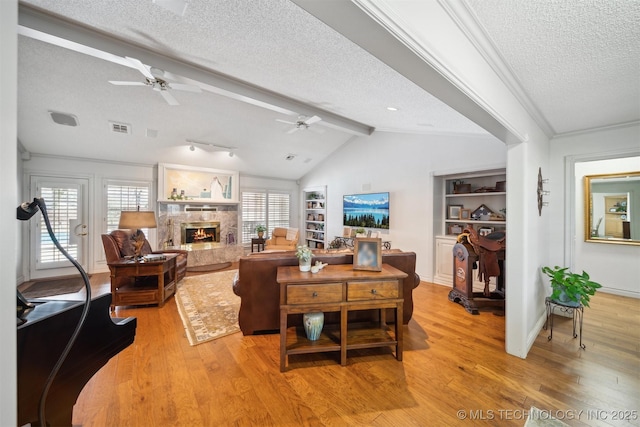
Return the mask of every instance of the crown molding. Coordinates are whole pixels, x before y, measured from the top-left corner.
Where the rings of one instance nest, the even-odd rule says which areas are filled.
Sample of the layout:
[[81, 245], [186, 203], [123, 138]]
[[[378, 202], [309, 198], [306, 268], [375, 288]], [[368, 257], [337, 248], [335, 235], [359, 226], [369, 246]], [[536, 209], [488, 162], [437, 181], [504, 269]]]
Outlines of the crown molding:
[[[386, 1], [368, 0], [352, 0], [355, 4], [379, 25], [391, 34], [415, 55], [431, 67], [442, 77], [487, 114], [502, 127], [503, 131], [496, 132], [495, 125], [489, 131], [508, 145], [528, 141], [528, 136], [519, 131], [483, 97], [469, 85], [457, 76], [456, 72], [436, 55], [437, 50], [425, 40], [416, 40], [405, 28], [412, 27], [386, 5]], [[431, 94], [432, 91], [417, 83]], [[470, 118], [464, 111], [457, 109], [461, 113]], [[474, 120], [478, 124], [485, 128], [486, 123], [481, 124]], [[441, 98], [445, 103], [450, 104], [448, 100]], [[471, 107], [467, 107], [466, 112], [470, 111]], [[298, 3], [302, 0], [292, 0]], [[443, 8], [448, 14], [447, 9]]]
[[513, 70], [506, 61], [486, 30], [480, 22], [477, 16], [466, 1], [438, 0], [438, 2], [455, 23], [465, 36], [474, 46], [483, 58], [531, 117], [538, 125], [548, 138], [552, 138], [556, 132], [526, 92]]
[[629, 127], [640, 126], [640, 120], [636, 120], [627, 122], [597, 127], [579, 130], [566, 132], [554, 135], [553, 139], [557, 139], [581, 135], [588, 134], [596, 132], [612, 130], [621, 129]]

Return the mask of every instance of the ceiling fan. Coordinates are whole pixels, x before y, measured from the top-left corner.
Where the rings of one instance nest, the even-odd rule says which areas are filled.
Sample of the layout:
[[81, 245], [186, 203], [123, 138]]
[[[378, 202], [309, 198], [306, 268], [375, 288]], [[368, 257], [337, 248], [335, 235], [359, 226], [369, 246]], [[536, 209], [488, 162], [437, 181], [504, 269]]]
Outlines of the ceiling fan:
[[[145, 82], [123, 81], [110, 81], [108, 82], [114, 85], [133, 86], [150, 86], [153, 90], [158, 91], [168, 104], [172, 106], [180, 105], [174, 96], [169, 91], [169, 89], [181, 90], [189, 92], [200, 93], [201, 91], [200, 87], [193, 85], [170, 83], [161, 78], [165, 73], [161, 70], [148, 67], [139, 60], [131, 57], [126, 57], [145, 77]], [[154, 71], [156, 75], [151, 72]]]
[[323, 133], [325, 130], [309, 127], [314, 123], [316, 123], [322, 120], [320, 117], [314, 115], [311, 117], [299, 116], [297, 122], [292, 122], [280, 119], [276, 119], [276, 121], [283, 123], [294, 125], [294, 127], [285, 133], [291, 134], [299, 130], [309, 130], [313, 131], [317, 133]]

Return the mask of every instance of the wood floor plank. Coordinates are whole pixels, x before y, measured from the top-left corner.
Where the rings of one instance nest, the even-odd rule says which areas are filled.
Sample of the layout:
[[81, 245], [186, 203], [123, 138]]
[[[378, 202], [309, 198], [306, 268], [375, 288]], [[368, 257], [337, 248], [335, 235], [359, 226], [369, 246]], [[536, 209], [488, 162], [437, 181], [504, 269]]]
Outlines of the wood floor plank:
[[[504, 318], [483, 310], [475, 317], [447, 299], [448, 288], [423, 282], [414, 292], [414, 317], [404, 331], [404, 361], [398, 363], [390, 348], [350, 351], [347, 367], [339, 366], [339, 354], [329, 353], [290, 356], [288, 372], [279, 373], [279, 334], [245, 336], [235, 334], [193, 347], [189, 345], [174, 301], [168, 300], [164, 307], [118, 307], [117, 317], [134, 316], [139, 320], [135, 343], [115, 357], [93, 377], [81, 393], [73, 413], [73, 425], [94, 426], [296, 426], [300, 425], [319, 426], [369, 425], [374, 426], [446, 426], [471, 425], [522, 426], [531, 405], [548, 411], [627, 410], [640, 410], [640, 305], [638, 300], [599, 293], [592, 300], [592, 307], [585, 310], [583, 338], [588, 349], [581, 350], [571, 332], [571, 319], [556, 318], [552, 342], [547, 340], [548, 331], [540, 331], [526, 360], [507, 355], [504, 350]], [[621, 424], [608, 420], [588, 418], [584, 413], [581, 418], [563, 420], [572, 426], [640, 425], [637, 418]], [[93, 294], [108, 291], [108, 276], [99, 274], [92, 276]]]

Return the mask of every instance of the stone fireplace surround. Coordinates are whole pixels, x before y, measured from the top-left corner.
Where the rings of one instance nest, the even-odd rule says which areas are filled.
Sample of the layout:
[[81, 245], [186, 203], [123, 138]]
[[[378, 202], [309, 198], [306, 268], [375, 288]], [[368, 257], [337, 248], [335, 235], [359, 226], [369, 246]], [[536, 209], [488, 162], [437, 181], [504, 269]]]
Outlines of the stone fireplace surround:
[[[168, 248], [175, 248], [184, 249], [190, 252], [188, 256], [188, 267], [193, 266], [220, 264], [237, 261], [239, 257], [245, 254], [245, 250], [238, 241], [238, 208], [237, 204], [229, 205], [178, 203], [171, 203], [159, 202], [157, 234], [159, 249]], [[200, 222], [202, 221], [213, 222], [219, 222], [220, 242], [212, 242], [181, 245], [181, 222]]]

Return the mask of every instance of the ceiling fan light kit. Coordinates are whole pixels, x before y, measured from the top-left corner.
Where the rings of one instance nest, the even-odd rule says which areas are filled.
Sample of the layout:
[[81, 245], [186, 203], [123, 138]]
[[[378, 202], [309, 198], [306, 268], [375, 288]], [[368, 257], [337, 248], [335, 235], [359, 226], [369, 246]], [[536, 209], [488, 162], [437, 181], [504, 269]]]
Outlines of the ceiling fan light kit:
[[317, 133], [323, 133], [323, 130], [310, 127], [311, 125], [318, 122], [322, 120], [319, 116], [315, 115], [311, 117], [299, 116], [297, 121], [293, 122], [280, 119], [276, 119], [276, 121], [295, 126], [285, 133], [287, 134], [291, 134], [299, 130], [312, 130]]
[[203, 92], [199, 86], [175, 83], [170, 83], [160, 77], [164, 76], [164, 71], [155, 67], [148, 67], [139, 60], [131, 57], [125, 57], [134, 67], [144, 75], [145, 81], [141, 82], [131, 81], [114, 81], [110, 80], [109, 83], [118, 86], [150, 86], [154, 91], [158, 91], [163, 98], [169, 105], [174, 106], [180, 105], [176, 98], [169, 92], [170, 89], [195, 93]]

